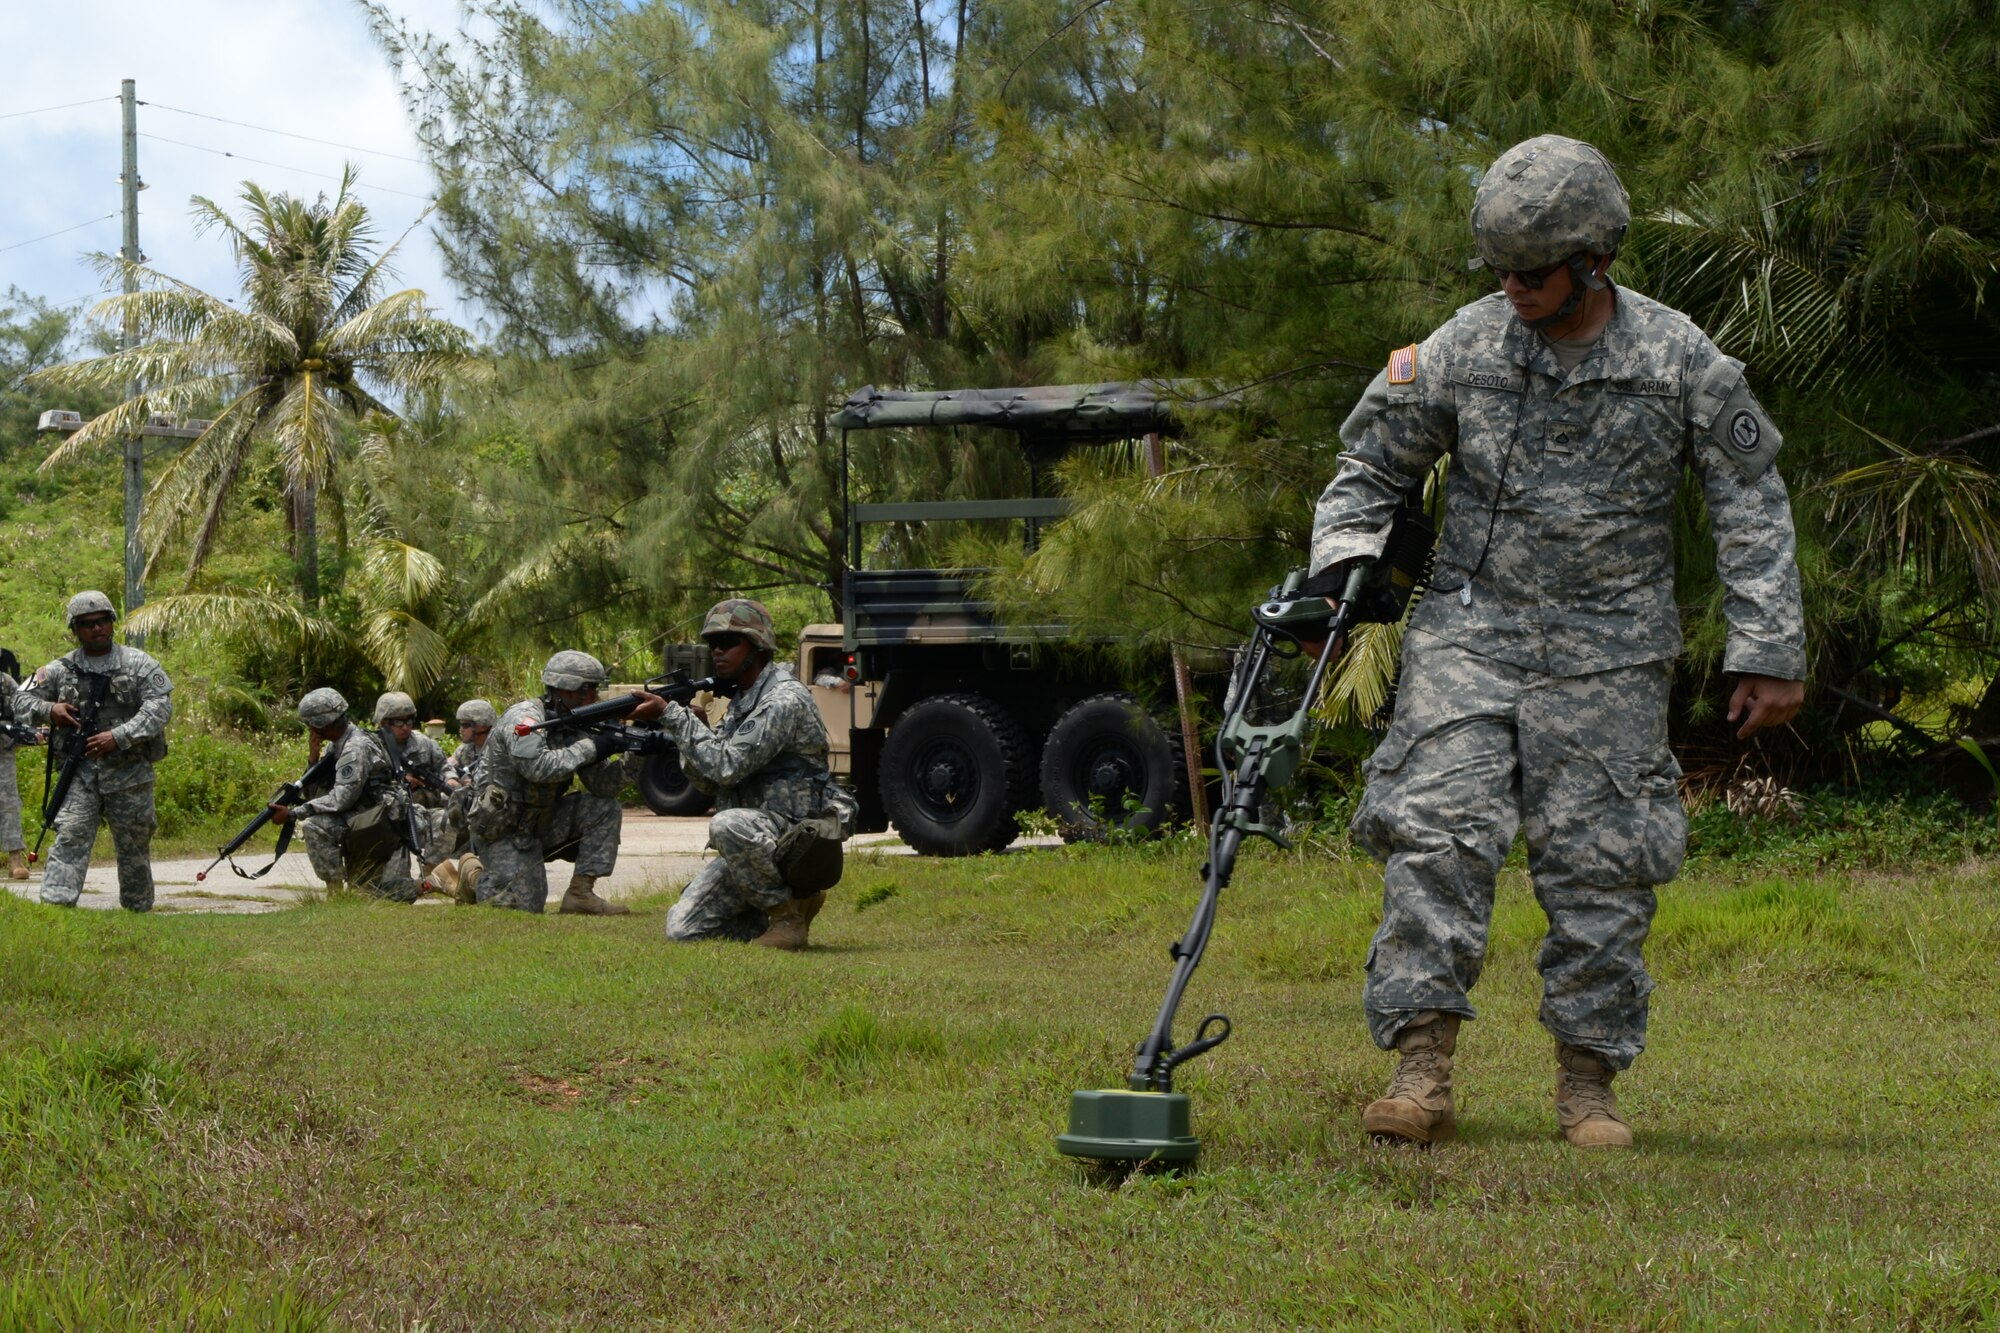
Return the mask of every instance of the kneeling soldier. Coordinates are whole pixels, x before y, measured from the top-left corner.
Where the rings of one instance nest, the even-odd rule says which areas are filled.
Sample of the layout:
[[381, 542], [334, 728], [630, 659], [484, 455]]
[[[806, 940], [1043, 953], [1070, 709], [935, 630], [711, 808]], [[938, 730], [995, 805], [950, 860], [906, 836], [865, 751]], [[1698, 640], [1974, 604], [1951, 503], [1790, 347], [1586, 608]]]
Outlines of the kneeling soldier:
[[415, 902], [420, 892], [411, 874], [405, 833], [407, 790], [397, 779], [380, 740], [372, 733], [351, 723], [345, 698], [332, 688], [320, 687], [303, 696], [296, 711], [315, 739], [337, 747], [336, 774], [332, 790], [293, 807], [271, 806], [275, 823], [296, 818], [315, 872], [336, 892], [346, 883], [375, 896], [399, 902]]
[[685, 941], [724, 937], [792, 951], [806, 948], [810, 925], [840, 873], [840, 848], [857, 812], [852, 798], [834, 784], [828, 765], [826, 731], [810, 691], [783, 664], [773, 663], [777, 643], [768, 610], [753, 600], [730, 598], [710, 609], [701, 633], [712, 649], [714, 673], [734, 694], [720, 727], [714, 730], [678, 703], [665, 705], [665, 726], [676, 738], [681, 764], [691, 781], [716, 793], [717, 812], [710, 824], [709, 845], [720, 854], [688, 884], [666, 920], [668, 936]]
[[[598, 659], [577, 650], [555, 652], [542, 673], [545, 696], [516, 703], [505, 712], [484, 751], [484, 771], [466, 821], [483, 863], [482, 874], [465, 878], [478, 902], [540, 913], [548, 895], [546, 861], [572, 858], [576, 868], [558, 909], [564, 914], [625, 915], [630, 908], [608, 902], [594, 892], [594, 883], [613, 870], [623, 826], [618, 796], [627, 776], [614, 738], [560, 725], [561, 715], [595, 701], [608, 673]], [[630, 716], [637, 722], [659, 717], [665, 702], [647, 695]], [[553, 718], [559, 723], [545, 730], [516, 731]], [[583, 791], [570, 791], [573, 780], [582, 783]]]

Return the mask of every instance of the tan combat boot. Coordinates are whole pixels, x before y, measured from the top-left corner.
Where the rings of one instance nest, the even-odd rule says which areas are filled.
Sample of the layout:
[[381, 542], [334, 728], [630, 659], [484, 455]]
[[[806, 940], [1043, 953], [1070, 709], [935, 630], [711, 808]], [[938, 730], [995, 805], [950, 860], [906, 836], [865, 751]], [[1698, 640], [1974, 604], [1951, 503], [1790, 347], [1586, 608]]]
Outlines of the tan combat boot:
[[478, 901], [476, 890], [479, 881], [485, 873], [483, 862], [475, 855], [468, 854], [460, 858], [457, 864], [458, 876], [455, 898], [456, 905], [476, 905]]
[[595, 894], [593, 888], [596, 876], [574, 875], [559, 905], [559, 914], [618, 915], [629, 914], [631, 909], [624, 905], [610, 902]]
[[768, 924], [766, 931], [751, 941], [754, 945], [791, 951], [804, 950], [808, 945], [809, 925], [824, 905], [826, 895], [823, 889], [808, 897], [793, 899], [767, 910]]
[[1399, 1031], [1394, 1041], [1401, 1060], [1384, 1097], [1369, 1104], [1363, 1111], [1364, 1129], [1373, 1137], [1425, 1144], [1447, 1140], [1455, 1134], [1455, 1109], [1452, 1096], [1451, 1073], [1460, 1016], [1423, 1010]]
[[1617, 1073], [1593, 1053], [1559, 1043], [1556, 1103], [1562, 1135], [1571, 1146], [1582, 1148], [1631, 1148], [1635, 1137], [1628, 1123], [1619, 1114], [1611, 1083]]
[[29, 870], [24, 849], [15, 849], [8, 852], [8, 873], [10, 878], [14, 880], [27, 880], [30, 876]]
[[456, 900], [459, 891], [460, 877], [457, 865], [452, 860], [444, 860], [431, 867], [424, 878], [423, 885], [426, 892], [437, 892]]

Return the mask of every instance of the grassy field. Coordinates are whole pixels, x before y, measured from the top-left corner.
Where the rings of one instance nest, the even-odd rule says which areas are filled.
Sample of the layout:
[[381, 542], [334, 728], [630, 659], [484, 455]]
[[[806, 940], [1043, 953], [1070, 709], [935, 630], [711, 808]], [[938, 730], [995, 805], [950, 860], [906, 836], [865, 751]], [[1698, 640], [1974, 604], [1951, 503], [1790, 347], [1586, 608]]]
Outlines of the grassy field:
[[1236, 1037], [1181, 1073], [1206, 1148], [1193, 1176], [1096, 1177], [1053, 1153], [1070, 1090], [1118, 1084], [1153, 1008], [1194, 891], [1196, 852], [1185, 846], [852, 863], [805, 956], [665, 943], [659, 901], [632, 918], [584, 921], [337, 901], [262, 918], [64, 914], [0, 898], [0, 1327], [1306, 1327], [1440, 1328], [1988, 1327], [2000, 1320], [1993, 1143], [2000, 1078], [2000, 893], [1980, 866], [1905, 878], [1690, 879], [1667, 894], [1650, 954], [1659, 979], [1651, 1051], [1620, 1087], [1642, 1146], [1629, 1156], [1577, 1156], [1554, 1137], [1550, 1044], [1533, 1022], [1538, 914], [1517, 872], [1507, 873], [1477, 1022], [1460, 1044], [1462, 1141], [1430, 1152], [1370, 1146], [1357, 1119], [1390, 1067], [1361, 1029], [1358, 967], [1375, 914], [1375, 880], [1361, 865], [1267, 853], [1245, 861], [1187, 1012], [1229, 1011]]

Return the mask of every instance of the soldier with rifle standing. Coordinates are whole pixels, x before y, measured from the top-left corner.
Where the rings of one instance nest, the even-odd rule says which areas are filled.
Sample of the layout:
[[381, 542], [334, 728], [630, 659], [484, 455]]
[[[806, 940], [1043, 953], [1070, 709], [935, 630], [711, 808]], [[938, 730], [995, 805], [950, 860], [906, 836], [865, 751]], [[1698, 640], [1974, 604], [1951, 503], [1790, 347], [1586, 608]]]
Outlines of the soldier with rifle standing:
[[79, 900], [99, 822], [109, 825], [116, 854], [120, 905], [131, 911], [149, 911], [155, 901], [149, 842], [155, 828], [154, 765], [166, 755], [165, 731], [172, 714], [171, 682], [159, 663], [144, 651], [114, 642], [116, 614], [107, 595], [85, 590], [69, 599], [65, 618], [78, 647], [39, 670], [14, 698], [14, 717], [22, 724], [52, 728], [51, 781], [44, 805], [44, 837], [53, 823], [57, 836], [39, 892], [43, 903], [73, 907]]
[[272, 820], [281, 824], [296, 818], [314, 869], [334, 892], [346, 884], [372, 895], [397, 902], [414, 902], [420, 893], [410, 871], [409, 790], [377, 735], [351, 723], [345, 698], [329, 687], [308, 691], [296, 709], [315, 742], [335, 746], [338, 755], [332, 789], [292, 807], [271, 805]]

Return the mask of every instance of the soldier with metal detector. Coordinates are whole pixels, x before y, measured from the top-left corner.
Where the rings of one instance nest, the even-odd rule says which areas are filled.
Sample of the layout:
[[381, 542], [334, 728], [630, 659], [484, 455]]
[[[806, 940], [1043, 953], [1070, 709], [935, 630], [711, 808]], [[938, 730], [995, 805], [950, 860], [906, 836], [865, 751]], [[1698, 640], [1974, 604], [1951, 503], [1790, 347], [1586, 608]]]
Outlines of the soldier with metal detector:
[[[552, 654], [541, 676], [544, 696], [515, 703], [503, 714], [484, 754], [485, 771], [466, 818], [470, 832], [482, 849], [477, 875], [462, 869], [460, 893], [490, 905], [540, 913], [548, 896], [546, 861], [572, 859], [576, 868], [558, 909], [564, 914], [623, 915], [631, 909], [598, 896], [593, 885], [614, 868], [623, 824], [618, 798], [626, 770], [618, 755], [630, 745], [616, 730], [570, 725], [572, 713], [595, 704], [608, 675], [599, 659], [581, 651], [565, 650]], [[642, 723], [658, 718], [667, 705], [661, 698], [641, 692], [629, 706], [619, 700], [620, 713]]]
[[1790, 505], [1773, 461], [1782, 440], [1732, 360], [1686, 317], [1607, 278], [1630, 221], [1626, 194], [1609, 162], [1591, 146], [1551, 134], [1505, 151], [1479, 184], [1471, 216], [1478, 257], [1503, 290], [1465, 307], [1423, 342], [1394, 352], [1343, 426], [1341, 468], [1318, 502], [1308, 591], [1333, 592], [1353, 564], [1378, 555], [1392, 514], [1448, 453], [1444, 531], [1429, 592], [1410, 621], [1393, 724], [1365, 767], [1369, 785], [1351, 825], [1357, 841], [1385, 864], [1384, 916], [1367, 956], [1363, 1006], [1374, 1040], [1401, 1057], [1387, 1094], [1364, 1109], [1363, 1125], [1374, 1136], [1426, 1143], [1453, 1133], [1452, 1060], [1484, 958], [1497, 872], [1521, 829], [1536, 895], [1550, 923], [1537, 960], [1545, 983], [1539, 1018], [1556, 1041], [1558, 1126], [1574, 1147], [1632, 1145], [1610, 1084], [1644, 1048], [1650, 979], [1641, 957], [1660, 886], [1678, 873], [1687, 831], [1666, 731], [1672, 664], [1682, 645], [1674, 588], [1673, 503], [1686, 468], [1705, 497], [1730, 628], [1723, 666], [1739, 678], [1727, 710], [1741, 737], [1790, 721], [1803, 700], [1804, 634]]
[[857, 806], [833, 781], [828, 765], [826, 731], [812, 696], [785, 665], [772, 661], [777, 647], [772, 619], [760, 602], [730, 598], [711, 608], [700, 633], [711, 649], [714, 673], [731, 702], [722, 723], [715, 730], [677, 701], [666, 704], [664, 724], [677, 743], [682, 766], [692, 783], [715, 792], [717, 811], [710, 824], [709, 845], [719, 853], [685, 888], [665, 922], [669, 938], [685, 941], [724, 937], [792, 951], [807, 947], [809, 927], [841, 873], [842, 842], [852, 828]]
[[272, 820], [281, 824], [297, 819], [315, 872], [336, 892], [344, 885], [395, 902], [414, 902], [421, 895], [410, 869], [409, 791], [377, 735], [351, 722], [345, 697], [327, 686], [306, 693], [296, 710], [315, 741], [334, 747], [337, 755], [331, 789], [293, 806], [271, 805]]
[[155, 901], [149, 842], [156, 826], [153, 765], [166, 755], [165, 729], [172, 715], [171, 682], [157, 661], [141, 650], [114, 642], [116, 613], [105, 593], [85, 590], [69, 599], [66, 620], [78, 647], [39, 670], [14, 698], [14, 716], [19, 723], [51, 729], [50, 777], [43, 802], [44, 838], [52, 825], [58, 834], [40, 889], [42, 902], [73, 907], [79, 899], [100, 820], [110, 828], [117, 859], [120, 905], [131, 911], [149, 911]]

